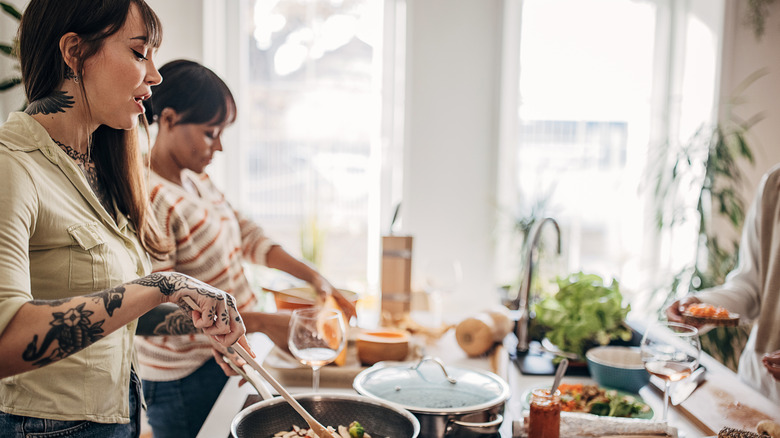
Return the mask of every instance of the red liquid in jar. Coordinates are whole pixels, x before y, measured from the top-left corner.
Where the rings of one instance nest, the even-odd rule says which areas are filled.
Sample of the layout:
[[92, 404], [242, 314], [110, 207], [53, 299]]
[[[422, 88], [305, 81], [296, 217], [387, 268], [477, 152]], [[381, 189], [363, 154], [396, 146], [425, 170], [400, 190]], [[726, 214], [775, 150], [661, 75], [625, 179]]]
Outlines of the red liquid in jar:
[[549, 389], [537, 389], [532, 392], [530, 407], [528, 431], [528, 438], [560, 438], [560, 421], [561, 405], [558, 390], [552, 397], [549, 393]]

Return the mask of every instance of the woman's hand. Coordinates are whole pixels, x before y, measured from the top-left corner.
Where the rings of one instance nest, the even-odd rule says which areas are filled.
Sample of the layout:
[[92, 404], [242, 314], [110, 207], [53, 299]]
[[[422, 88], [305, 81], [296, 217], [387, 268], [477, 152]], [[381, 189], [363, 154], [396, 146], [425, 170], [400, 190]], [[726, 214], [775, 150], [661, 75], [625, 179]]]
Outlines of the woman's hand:
[[318, 302], [323, 303], [327, 296], [333, 296], [346, 317], [348, 322], [353, 317], [357, 317], [356, 309], [354, 304], [342, 295], [340, 291], [332, 286], [325, 278], [318, 274], [311, 284], [317, 294]]
[[763, 364], [769, 372], [776, 380], [780, 380], [780, 350], [770, 353], [765, 354], [762, 359]]
[[291, 312], [282, 310], [274, 313], [256, 312], [245, 312], [243, 315], [248, 332], [259, 332], [264, 334], [279, 348], [288, 353], [289, 349], [288, 341], [289, 335], [289, 324], [291, 317]]
[[[231, 346], [242, 338], [246, 331], [244, 324], [238, 312], [235, 300], [230, 294], [184, 274], [173, 272], [161, 272], [152, 274], [134, 281], [132, 283], [158, 288], [162, 295], [161, 302], [170, 302], [178, 305], [190, 313], [195, 327], [200, 329], [224, 346]], [[184, 299], [186, 296], [194, 303], [194, 308]], [[242, 344], [248, 349], [248, 345], [244, 337]]]
[[682, 313], [690, 306], [697, 303], [702, 303], [699, 299], [693, 296], [688, 296], [676, 301], [669, 306], [666, 310], [666, 315], [669, 321], [673, 322], [691, 324], [683, 319]]

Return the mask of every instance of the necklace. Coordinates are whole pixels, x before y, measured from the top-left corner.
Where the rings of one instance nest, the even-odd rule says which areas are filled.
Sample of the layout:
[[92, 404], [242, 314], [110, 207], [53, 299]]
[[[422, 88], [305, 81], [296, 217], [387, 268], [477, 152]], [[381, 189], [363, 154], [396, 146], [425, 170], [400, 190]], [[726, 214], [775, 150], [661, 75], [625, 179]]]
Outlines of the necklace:
[[114, 211], [110, 195], [99, 179], [95, 165], [88, 153], [80, 153], [73, 148], [58, 141], [52, 138], [52, 139], [70, 158], [74, 160], [76, 164], [82, 172], [95, 195], [98, 199], [100, 203], [109, 214], [114, 218]]
[[65, 153], [77, 163], [81, 167], [89, 163], [93, 165], [90, 158], [87, 153], [81, 153], [77, 151], [72, 147], [62, 143], [57, 140], [52, 138], [55, 143], [62, 148]]

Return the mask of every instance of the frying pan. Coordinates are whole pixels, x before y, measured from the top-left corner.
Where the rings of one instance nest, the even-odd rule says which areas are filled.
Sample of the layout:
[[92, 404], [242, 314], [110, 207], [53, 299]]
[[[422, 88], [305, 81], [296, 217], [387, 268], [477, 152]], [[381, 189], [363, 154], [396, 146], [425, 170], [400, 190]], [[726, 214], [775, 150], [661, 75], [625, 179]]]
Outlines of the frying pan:
[[[365, 396], [348, 394], [309, 393], [294, 396], [297, 401], [322, 424], [336, 427], [340, 425], [348, 426], [352, 421], [358, 421], [373, 438], [417, 438], [420, 431], [420, 424], [416, 417], [406, 410]], [[307, 428], [306, 422], [283, 398], [277, 397], [256, 403], [239, 412], [233, 420], [231, 426], [232, 436], [236, 438], [268, 438], [281, 431], [291, 431], [294, 424], [302, 428]]]

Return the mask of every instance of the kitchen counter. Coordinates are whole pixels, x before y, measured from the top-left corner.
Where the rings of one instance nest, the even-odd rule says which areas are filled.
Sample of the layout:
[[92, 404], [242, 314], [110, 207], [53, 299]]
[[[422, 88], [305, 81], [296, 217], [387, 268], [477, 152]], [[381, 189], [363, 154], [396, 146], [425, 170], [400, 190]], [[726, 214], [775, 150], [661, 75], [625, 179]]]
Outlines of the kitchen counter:
[[[500, 438], [511, 438], [511, 420], [522, 419], [524, 393], [531, 388], [552, 384], [552, 376], [537, 376], [523, 375], [511, 361], [506, 351], [513, 351], [516, 340], [511, 333], [504, 342], [504, 351], [493, 357], [470, 358], [458, 347], [453, 330], [449, 330], [435, 345], [427, 346], [424, 354], [441, 358], [447, 365], [491, 371], [503, 377], [509, 384], [512, 394], [505, 406], [505, 420], [500, 430]], [[250, 394], [256, 395], [257, 391], [249, 384], [238, 387], [239, 377], [231, 377], [211, 411], [198, 436], [200, 438], [228, 437], [230, 433], [230, 424], [237, 413], [241, 410]], [[760, 406], [763, 413], [767, 414], [776, 421], [780, 421], [780, 408], [760, 394], [739, 381], [733, 372], [706, 354], [702, 354], [701, 363], [708, 369], [708, 381], [718, 381], [738, 390], [741, 398], [734, 403], [734, 409], [745, 409], [750, 412], [749, 406], [744, 405], [749, 402], [751, 406]], [[683, 405], [679, 407], [669, 406], [668, 422], [677, 428], [685, 438], [703, 437], [718, 434], [712, 423], [696, 417]], [[662, 392], [651, 384], [642, 388], [639, 394], [653, 410], [656, 418], [660, 418], [663, 408]], [[249, 339], [260, 363], [271, 352], [273, 345], [268, 338], [261, 334], [252, 334]], [[335, 393], [355, 393], [348, 378], [329, 382], [323, 375], [320, 392]], [[273, 369], [269, 369], [292, 394], [311, 392], [311, 387], [294, 382], [284, 382]], [[563, 381], [569, 383], [593, 383], [589, 377], [567, 375]], [[701, 387], [691, 398], [695, 397], [705, 387]], [[274, 390], [266, 384], [269, 391], [275, 394]]]

